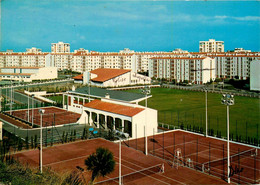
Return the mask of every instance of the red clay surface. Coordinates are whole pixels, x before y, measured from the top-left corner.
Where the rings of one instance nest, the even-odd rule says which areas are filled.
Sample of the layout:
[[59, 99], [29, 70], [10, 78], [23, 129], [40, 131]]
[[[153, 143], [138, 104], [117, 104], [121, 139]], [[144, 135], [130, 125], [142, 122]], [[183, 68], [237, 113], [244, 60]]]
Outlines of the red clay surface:
[[[124, 184], [143, 184], [141, 185], [163, 184], [226, 184], [223, 180], [186, 167], [181, 167], [175, 168], [170, 165], [164, 160], [150, 155], [146, 155], [139, 151], [122, 145], [122, 176], [146, 168], [159, 164], [164, 164], [164, 173], [160, 173], [150, 174], [149, 171], [140, 174], [136, 174], [130, 178], [123, 178], [122, 180]], [[85, 159], [99, 147], [104, 147], [113, 152], [116, 163], [115, 171], [107, 176], [98, 178], [95, 182], [100, 182], [111, 178], [118, 177], [119, 167], [118, 163], [119, 161], [119, 145], [115, 143], [101, 139], [91, 139], [93, 140], [82, 141], [46, 148], [43, 149], [43, 162], [44, 168], [49, 167], [56, 171], [63, 173], [67, 171], [77, 170], [75, 166], [80, 166], [81, 168], [86, 169], [84, 163]], [[33, 150], [31, 151], [27, 151], [15, 154], [15, 155], [21, 162], [29, 164], [36, 167], [39, 165], [39, 150]], [[87, 183], [90, 178], [90, 172], [85, 170], [83, 173], [85, 179]], [[109, 182], [99, 183], [100, 184], [118, 184], [118, 180]]]
[[[203, 165], [204, 162], [204, 173], [216, 176], [222, 179], [224, 183], [227, 178], [227, 142], [219, 139], [207, 137], [192, 133], [181, 131], [175, 131], [169, 132], [149, 137], [148, 138], [148, 152], [152, 155], [159, 157], [170, 163], [177, 162], [173, 164], [176, 166], [176, 163], [184, 165], [189, 166], [195, 170], [202, 171]], [[231, 181], [238, 183], [256, 184], [260, 182], [260, 162], [259, 147], [258, 149], [237, 143], [230, 143], [230, 156], [246, 151], [243, 156], [241, 155], [231, 158], [231, 165], [234, 170], [234, 174], [231, 178]], [[142, 139], [126, 141], [124, 144], [131, 147], [144, 152], [145, 138], [140, 138]], [[177, 156], [177, 148], [181, 151], [178, 159]], [[242, 170], [239, 174], [237, 169]], [[258, 155], [253, 155], [256, 153]], [[226, 160], [221, 160], [224, 158]]]
[[[42, 117], [43, 119], [43, 126], [45, 127], [47, 126], [68, 124], [69, 123], [75, 123], [80, 118], [81, 114], [78, 114], [73, 112], [67, 111], [63, 109], [56, 107], [41, 107], [43, 108], [31, 109], [29, 111], [29, 122], [31, 122], [32, 124], [32, 116], [33, 114], [33, 124], [40, 125], [40, 116], [39, 109], [43, 109], [46, 111], [45, 112]], [[16, 117], [20, 118], [26, 121], [28, 120], [28, 110], [26, 109], [22, 109], [24, 110], [20, 110], [12, 111], [12, 115]], [[8, 112], [7, 112], [7, 113], [11, 114]]]

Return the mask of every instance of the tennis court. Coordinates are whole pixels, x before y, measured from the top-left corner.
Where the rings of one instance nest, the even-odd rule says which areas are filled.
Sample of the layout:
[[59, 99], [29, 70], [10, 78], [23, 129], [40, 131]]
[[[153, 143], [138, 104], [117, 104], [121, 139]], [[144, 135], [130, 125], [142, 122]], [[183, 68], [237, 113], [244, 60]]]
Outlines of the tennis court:
[[[121, 162], [122, 166], [122, 183], [127, 184], [167, 184], [223, 184], [222, 180], [188, 168], [181, 168], [177, 169], [172, 167], [162, 159], [150, 155], [146, 156], [141, 152], [131, 148], [122, 145], [122, 158]], [[45, 169], [49, 167], [56, 171], [63, 173], [67, 171], [80, 171], [77, 169], [85, 169], [82, 174], [82, 177], [87, 183], [90, 179], [90, 172], [86, 171], [86, 168], [84, 164], [85, 159], [97, 149], [95, 148], [102, 147], [107, 148], [113, 152], [116, 163], [115, 171], [107, 176], [98, 178], [95, 184], [118, 184], [119, 164], [119, 145], [115, 143], [100, 138], [84, 141], [80, 141], [56, 146], [43, 149], [43, 165]], [[39, 150], [33, 150], [31, 151], [27, 151], [15, 154], [15, 156], [20, 161], [36, 167], [38, 167], [39, 161]]]
[[[28, 118], [28, 109], [27, 109], [12, 111], [12, 115], [25, 121], [27, 121], [29, 120], [29, 122], [37, 125], [40, 125], [41, 118], [40, 117], [39, 109], [44, 109], [45, 111], [43, 115], [42, 116], [43, 125], [44, 127], [49, 126], [64, 125], [62, 124], [76, 123], [79, 118], [80, 118], [81, 114], [76, 113], [68, 111], [65, 110], [57, 107], [43, 107], [41, 108], [29, 109], [29, 119]], [[9, 114], [11, 113], [9, 112], [5, 112]]]
[[[201, 135], [179, 130], [178, 130], [157, 134], [148, 138], [148, 150], [149, 154], [153, 155], [165, 160], [175, 168], [180, 168], [184, 166], [200, 171], [206, 174], [213, 175], [220, 178], [225, 182], [227, 178], [227, 142], [221, 139], [206, 137]], [[234, 143], [230, 143], [230, 151], [231, 181], [238, 183], [244, 183], [255, 184], [259, 183], [260, 177], [260, 163], [259, 148], [256, 148], [232, 142]], [[140, 139], [135, 139], [125, 142], [124, 144], [137, 150], [144, 152], [145, 142], [145, 137]]]

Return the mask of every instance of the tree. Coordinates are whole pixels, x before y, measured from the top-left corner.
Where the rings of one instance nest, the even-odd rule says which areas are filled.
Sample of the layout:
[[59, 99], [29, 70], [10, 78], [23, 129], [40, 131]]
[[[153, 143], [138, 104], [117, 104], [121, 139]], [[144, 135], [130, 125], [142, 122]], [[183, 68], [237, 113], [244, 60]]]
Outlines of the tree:
[[104, 176], [114, 171], [115, 166], [115, 162], [114, 157], [112, 152], [105, 148], [104, 148], [101, 147], [97, 148], [95, 153], [91, 154], [85, 161], [85, 165], [87, 166], [87, 170], [92, 171], [91, 182], [92, 180], [92, 184], [96, 178], [100, 176]]

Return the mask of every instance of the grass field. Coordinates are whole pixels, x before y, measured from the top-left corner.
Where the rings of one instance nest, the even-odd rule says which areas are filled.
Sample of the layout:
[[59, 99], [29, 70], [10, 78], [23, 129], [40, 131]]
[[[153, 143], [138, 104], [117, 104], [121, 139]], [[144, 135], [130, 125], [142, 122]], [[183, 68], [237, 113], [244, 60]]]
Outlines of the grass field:
[[[205, 132], [205, 92], [197, 92], [181, 90], [161, 88], [155, 88], [151, 90], [152, 98], [148, 99], [148, 107], [158, 110], [158, 121], [163, 123], [170, 124], [176, 126], [183, 124], [186, 129], [187, 125], [193, 127], [193, 125], [202, 127]], [[230, 133], [235, 140], [236, 136], [241, 136], [242, 141], [249, 137], [258, 139], [260, 135], [259, 132], [260, 128], [258, 128], [260, 115], [260, 101], [258, 98], [254, 98], [235, 96], [235, 105], [230, 106]], [[221, 104], [221, 100], [222, 94], [208, 93], [208, 129], [214, 129], [214, 135], [216, 135], [217, 131], [220, 131], [222, 136], [226, 136], [226, 120], [227, 116], [226, 113], [227, 107]], [[141, 90], [128, 90], [131, 92], [141, 93]], [[144, 105], [145, 103], [144, 101], [139, 104]]]

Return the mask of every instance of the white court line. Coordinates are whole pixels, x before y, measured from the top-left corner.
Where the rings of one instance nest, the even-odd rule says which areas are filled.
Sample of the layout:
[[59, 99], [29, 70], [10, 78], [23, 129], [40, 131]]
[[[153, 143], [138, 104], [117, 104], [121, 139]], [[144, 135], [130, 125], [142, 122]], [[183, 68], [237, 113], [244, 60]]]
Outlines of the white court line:
[[[156, 174], [164, 177], [171, 180], [179, 183], [185, 185], [185, 183], [183, 183], [174, 179], [168, 177], [158, 173], [156, 173]], [[125, 161], [126, 161], [126, 162], [134, 165], [140, 168], [144, 168], [143, 167], [134, 163], [128, 161], [124, 159], [120, 159]], [[149, 176], [147, 177], [151, 177], [151, 178], [153, 177]], [[157, 180], [159, 179], [154, 178]], [[117, 156], [116, 158], [118, 158]], [[164, 181], [164, 183], [165, 183], [165, 182]]]
[[49, 166], [55, 164], [63, 163], [64, 162], [71, 161], [82, 158], [85, 158], [90, 155], [86, 155], [84, 156], [79, 157], [68, 159], [69, 160], [64, 160], [56, 162], [43, 165], [44, 166]]

